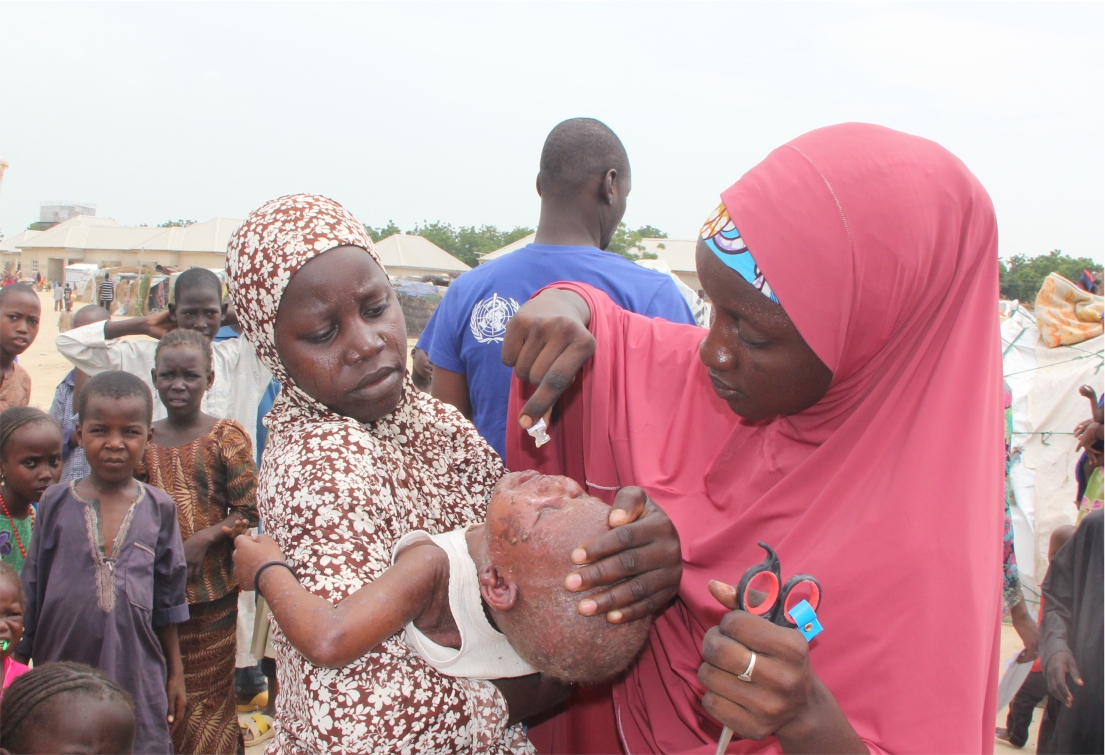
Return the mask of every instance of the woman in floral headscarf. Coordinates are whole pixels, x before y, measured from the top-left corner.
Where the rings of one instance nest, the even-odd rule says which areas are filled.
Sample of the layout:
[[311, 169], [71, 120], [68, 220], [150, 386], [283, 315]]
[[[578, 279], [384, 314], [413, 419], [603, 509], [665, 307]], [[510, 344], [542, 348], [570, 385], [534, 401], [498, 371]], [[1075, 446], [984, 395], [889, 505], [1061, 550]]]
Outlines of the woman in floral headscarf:
[[[402, 313], [388, 278], [362, 225], [340, 205], [324, 197], [301, 194], [276, 199], [252, 213], [231, 239], [227, 257], [230, 290], [243, 333], [283, 388], [266, 422], [269, 432], [256, 495], [265, 530], [281, 549], [267, 557], [282, 564], [284, 556], [306, 589], [336, 604], [382, 574], [390, 564], [393, 545], [412, 529], [441, 534], [483, 520], [492, 488], [505, 471], [499, 458], [458, 411], [414, 389], [405, 373], [406, 335]], [[333, 668], [321, 668], [308, 661], [272, 626], [280, 689], [275, 740], [268, 752], [532, 752], [521, 727], [509, 723], [557, 701], [562, 693], [536, 677], [492, 682], [439, 675], [396, 636], [363, 657], [335, 651]], [[637, 576], [658, 606], [674, 593], [679, 576], [677, 540], [666, 571], [654, 567], [676, 536], [669, 520], [655, 507], [645, 507], [640, 503], [623, 505], [638, 544], [638, 563], [654, 565]], [[632, 591], [623, 586], [590, 598], [634, 617]], [[584, 546], [593, 561], [618, 551], [601, 538]], [[258, 561], [248, 571], [256, 585]]]

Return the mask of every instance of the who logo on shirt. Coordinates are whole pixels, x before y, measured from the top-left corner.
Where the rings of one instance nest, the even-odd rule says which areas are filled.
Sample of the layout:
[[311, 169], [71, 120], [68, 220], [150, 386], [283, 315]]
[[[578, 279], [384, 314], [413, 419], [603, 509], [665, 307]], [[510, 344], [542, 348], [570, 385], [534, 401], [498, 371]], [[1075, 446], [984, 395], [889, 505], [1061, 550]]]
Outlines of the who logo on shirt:
[[477, 341], [483, 344], [503, 341], [507, 324], [521, 306], [514, 298], [504, 298], [495, 293], [491, 297], [478, 301], [473, 308], [469, 324], [470, 330]]

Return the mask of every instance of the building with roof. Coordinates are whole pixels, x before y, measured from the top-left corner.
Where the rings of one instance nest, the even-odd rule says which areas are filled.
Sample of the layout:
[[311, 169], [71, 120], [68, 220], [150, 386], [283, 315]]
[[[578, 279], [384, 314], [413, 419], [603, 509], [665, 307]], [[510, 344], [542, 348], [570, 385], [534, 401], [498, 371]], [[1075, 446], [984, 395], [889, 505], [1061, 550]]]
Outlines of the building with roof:
[[483, 264], [503, 256], [511, 252], [535, 242], [534, 241], [536, 233], [532, 233], [499, 249], [483, 255], [478, 259], [478, 264]]
[[0, 269], [4, 272], [14, 272], [19, 266], [21, 256], [18, 247], [20, 243], [30, 240], [41, 233], [40, 231], [30, 230], [25, 230], [13, 236], [0, 240]]
[[659, 259], [667, 263], [673, 273], [686, 285], [696, 293], [702, 290], [696, 267], [695, 254], [697, 240], [685, 240], [661, 238], [642, 238], [638, 248], [643, 252], [650, 252], [656, 254]]
[[231, 235], [241, 223], [239, 219], [218, 218], [184, 227], [127, 227], [111, 219], [84, 215], [77, 215], [35, 235], [11, 243], [18, 252], [18, 260], [9, 260], [6, 253], [3, 261], [20, 263], [24, 274], [42, 273], [50, 280], [62, 280], [66, 266], [76, 263], [95, 264], [102, 268], [150, 266], [159, 265], [181, 269], [193, 267], [224, 268], [226, 248]]
[[389, 276], [397, 278], [417, 278], [427, 275], [446, 275], [454, 277], [470, 269], [469, 266], [423, 237], [399, 233], [388, 237], [374, 244], [375, 249], [381, 260]]

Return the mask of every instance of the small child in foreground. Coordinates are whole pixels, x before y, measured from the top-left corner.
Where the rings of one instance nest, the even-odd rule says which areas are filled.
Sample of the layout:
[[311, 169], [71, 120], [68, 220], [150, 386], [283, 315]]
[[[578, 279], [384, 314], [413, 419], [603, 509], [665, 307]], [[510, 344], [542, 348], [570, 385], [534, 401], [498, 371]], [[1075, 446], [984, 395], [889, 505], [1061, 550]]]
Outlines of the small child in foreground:
[[14, 680], [29, 670], [27, 666], [14, 660], [12, 656], [23, 634], [23, 621], [25, 604], [22, 587], [18, 573], [7, 562], [0, 562], [0, 701], [4, 692]]
[[35, 506], [48, 488], [58, 482], [62, 471], [62, 433], [58, 424], [53, 418], [37, 409], [21, 406], [8, 409], [0, 413], [0, 560], [12, 566], [17, 573], [21, 570], [32, 542], [35, 525]]
[[265, 536], [237, 538], [234, 559], [240, 584], [257, 584], [287, 640], [313, 664], [337, 668], [369, 652], [397, 632], [405, 630], [406, 643], [439, 672], [452, 676], [488, 679], [516, 677], [540, 672], [562, 683], [598, 683], [615, 677], [631, 664], [647, 640], [651, 619], [613, 625], [604, 615], [584, 616], [577, 611], [577, 602], [589, 593], [572, 593], [563, 588], [563, 573], [572, 567], [571, 553], [580, 543], [608, 531], [609, 506], [586, 494], [573, 480], [530, 471], [507, 474], [497, 483], [483, 524], [434, 536], [420, 531], [410, 532], [395, 545], [392, 568], [336, 605], [302, 588], [274, 542]]
[[55, 661], [76, 661], [99, 668], [134, 697], [136, 722], [135, 753], [172, 753], [169, 724], [178, 727], [185, 709], [185, 691], [176, 625], [189, 619], [186, 598], [187, 569], [175, 505], [169, 496], [132, 478], [151, 434], [152, 397], [143, 382], [127, 372], [106, 372], [89, 379], [79, 396], [77, 432], [92, 472], [86, 478], [47, 489], [39, 505], [38, 530], [21, 574], [27, 603], [24, 634], [15, 658], [21, 662], [33, 659], [36, 666]]
[[132, 753], [136, 729], [135, 710], [132, 698], [101, 671], [80, 663], [54, 662], [37, 667], [15, 681], [0, 706], [0, 751], [14, 755], [53, 755], [57, 753], [80, 753], [84, 755], [116, 755]]
[[30, 401], [31, 379], [29, 374], [15, 359], [27, 350], [37, 337], [41, 316], [41, 304], [37, 294], [29, 284], [14, 283], [0, 289], [0, 411], [15, 406], [26, 406]]
[[172, 737], [177, 753], [203, 753], [232, 755], [245, 747], [238, 721], [234, 683], [239, 586], [234, 579], [232, 558], [234, 538], [258, 523], [255, 501], [256, 471], [249, 434], [233, 419], [217, 419], [200, 410], [204, 394], [214, 383], [211, 341], [196, 331], [179, 329], [169, 332], [157, 345], [152, 380], [169, 417], [153, 423], [152, 441], [147, 445], [135, 477], [173, 495], [188, 568], [187, 596], [190, 618], [177, 629], [188, 697], [183, 721]]

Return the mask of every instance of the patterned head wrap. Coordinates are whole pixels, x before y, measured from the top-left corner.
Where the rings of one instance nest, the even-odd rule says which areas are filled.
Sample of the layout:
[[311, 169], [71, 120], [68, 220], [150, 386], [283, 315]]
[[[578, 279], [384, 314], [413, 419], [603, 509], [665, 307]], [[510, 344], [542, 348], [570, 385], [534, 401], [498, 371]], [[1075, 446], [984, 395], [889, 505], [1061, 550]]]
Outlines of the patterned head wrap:
[[295, 398], [311, 400], [297, 388], [286, 373], [276, 352], [275, 339], [275, 321], [283, 293], [294, 274], [311, 259], [337, 246], [354, 246], [363, 248], [382, 266], [371, 240], [361, 223], [337, 202], [322, 196], [310, 194], [295, 194], [272, 200], [250, 214], [230, 239], [227, 255], [228, 288], [244, 335], [255, 348], [260, 359], [287, 391], [297, 394]]
[[777, 298], [741, 237], [739, 231], [733, 223], [724, 204], [720, 204], [705, 222], [700, 234], [706, 245], [725, 265], [734, 270], [771, 300], [778, 303]]

